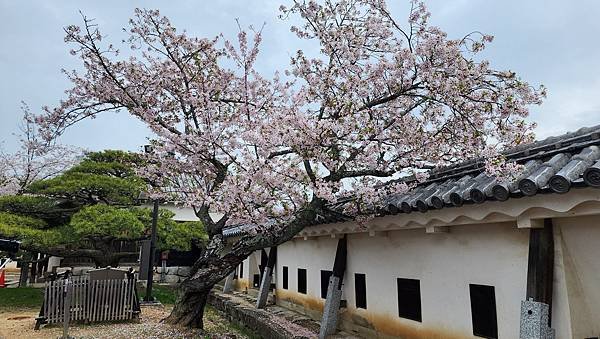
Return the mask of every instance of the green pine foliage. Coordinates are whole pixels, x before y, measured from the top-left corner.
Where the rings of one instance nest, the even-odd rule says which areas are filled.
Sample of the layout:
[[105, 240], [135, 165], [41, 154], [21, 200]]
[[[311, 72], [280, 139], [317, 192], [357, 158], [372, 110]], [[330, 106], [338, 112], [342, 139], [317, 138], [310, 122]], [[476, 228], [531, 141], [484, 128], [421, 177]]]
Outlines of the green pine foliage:
[[61, 201], [45, 196], [20, 195], [14, 196], [0, 196], [0, 210], [5, 212], [23, 216], [28, 216], [41, 219], [47, 222], [48, 226], [54, 226], [66, 223], [72, 214], [80, 208], [67, 201]]
[[130, 205], [135, 204], [140, 194], [145, 189], [145, 184], [142, 179], [135, 174], [134, 167], [142, 163], [138, 156], [123, 151], [104, 151], [89, 153], [86, 158], [77, 165], [57, 177], [32, 183], [28, 189], [29, 193], [61, 199], [69, 200], [82, 205], [100, 203], [111, 205]]
[[129, 210], [107, 205], [99, 205], [87, 206], [82, 209], [73, 216], [69, 225], [74, 234], [82, 238], [112, 237], [116, 240], [123, 240], [140, 238], [144, 235], [145, 225]]
[[0, 212], [0, 235], [12, 239], [17, 239], [22, 241], [22, 245], [26, 247], [30, 245], [37, 247], [50, 247], [68, 243], [64, 236], [64, 227], [59, 227], [51, 229], [47, 229], [47, 223], [43, 220], [31, 217], [23, 216], [4, 212]]
[[[50, 179], [35, 182], [27, 188], [27, 193], [22, 195], [0, 197], [0, 237], [22, 240], [22, 248], [45, 253], [64, 256], [88, 256], [100, 262], [103, 257], [118, 256], [118, 253], [113, 253], [113, 241], [136, 241], [149, 237], [152, 223], [152, 209], [139, 207], [139, 197], [146, 187], [146, 183], [135, 174], [135, 167], [144, 165], [143, 161], [137, 154], [112, 150], [88, 153], [81, 162], [60, 175]], [[193, 243], [200, 245], [208, 238], [201, 222], [178, 222], [172, 219], [175, 213], [165, 209], [160, 209], [158, 221], [158, 242], [157, 247], [161, 250], [190, 250]]]

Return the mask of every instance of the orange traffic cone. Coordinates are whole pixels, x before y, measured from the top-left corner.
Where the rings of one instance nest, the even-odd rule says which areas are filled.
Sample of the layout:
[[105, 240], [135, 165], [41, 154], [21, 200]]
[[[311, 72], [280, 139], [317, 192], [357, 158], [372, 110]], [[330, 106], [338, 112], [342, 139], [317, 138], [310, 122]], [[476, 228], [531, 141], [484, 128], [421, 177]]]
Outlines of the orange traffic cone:
[[5, 270], [0, 270], [0, 288], [4, 288], [6, 287], [5, 280]]

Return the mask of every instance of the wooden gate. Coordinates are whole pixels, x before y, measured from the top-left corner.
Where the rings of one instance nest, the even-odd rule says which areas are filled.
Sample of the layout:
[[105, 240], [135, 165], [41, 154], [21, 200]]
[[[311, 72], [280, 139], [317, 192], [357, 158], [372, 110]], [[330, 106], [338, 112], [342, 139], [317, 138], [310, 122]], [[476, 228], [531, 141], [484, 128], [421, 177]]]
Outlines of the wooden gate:
[[[65, 300], [70, 300], [70, 320], [75, 321], [95, 322], [132, 319], [139, 314], [139, 303], [137, 299], [136, 284], [136, 278], [100, 280], [90, 280], [88, 276], [82, 276], [48, 282], [45, 287], [44, 294], [44, 302], [39, 319], [44, 323], [60, 323], [64, 321]], [[70, 296], [66, 297], [67, 289]]]

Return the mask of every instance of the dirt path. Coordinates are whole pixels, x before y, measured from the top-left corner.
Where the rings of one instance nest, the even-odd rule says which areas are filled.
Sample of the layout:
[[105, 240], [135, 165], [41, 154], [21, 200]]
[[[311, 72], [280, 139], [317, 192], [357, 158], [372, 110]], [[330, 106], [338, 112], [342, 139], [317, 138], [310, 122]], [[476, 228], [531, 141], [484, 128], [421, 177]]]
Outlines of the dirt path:
[[[208, 310], [205, 319], [206, 331], [204, 335], [198, 330], [183, 329], [160, 323], [160, 320], [167, 316], [170, 309], [159, 307], [147, 307], [142, 309], [140, 322], [127, 322], [96, 324], [92, 325], [74, 324], [69, 331], [70, 336], [77, 338], [105, 338], [109, 339], [132, 338], [136, 339], [151, 338], [249, 338], [238, 330], [231, 327], [224, 318], [213, 310]], [[34, 331], [35, 319], [40, 309], [24, 309], [12, 310], [0, 309], [0, 339], [59, 338], [62, 334], [62, 327], [56, 325], [43, 327], [40, 331]]]

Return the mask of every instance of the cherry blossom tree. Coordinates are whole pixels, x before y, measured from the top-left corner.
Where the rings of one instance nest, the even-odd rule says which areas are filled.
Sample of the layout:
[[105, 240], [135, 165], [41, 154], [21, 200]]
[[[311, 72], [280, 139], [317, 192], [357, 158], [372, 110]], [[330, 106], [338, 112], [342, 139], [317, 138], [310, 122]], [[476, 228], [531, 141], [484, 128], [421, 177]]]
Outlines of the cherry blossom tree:
[[54, 142], [50, 143], [41, 136], [39, 126], [35, 120], [35, 116], [31, 113], [26, 104], [23, 104], [23, 119], [20, 127], [21, 133], [18, 137], [19, 139], [19, 149], [13, 153], [0, 148], [0, 196], [7, 195], [18, 195], [24, 193], [27, 187], [33, 182], [50, 178], [56, 176], [74, 165], [82, 154], [81, 150], [76, 148], [58, 144]]
[[[125, 46], [132, 49], [132, 56], [122, 57], [117, 47], [106, 42], [93, 20], [84, 17], [84, 26], [67, 26], [65, 41], [75, 46], [70, 52], [83, 60], [84, 72], [65, 72], [74, 85], [56, 108], [47, 108], [39, 120], [45, 125], [45, 137], [51, 140], [78, 121], [110, 111], [120, 111], [142, 120], [155, 134], [154, 151], [147, 160], [152, 164], [139, 172], [158, 186], [153, 195], [183, 202], [192, 207], [209, 232], [208, 246], [181, 286], [177, 303], [167, 321], [171, 323], [202, 328], [203, 311], [209, 291], [253, 251], [283, 243], [307, 226], [335, 213], [358, 218], [373, 215], [384, 195], [409, 189], [411, 185], [397, 179], [410, 174], [422, 179], [424, 169], [478, 156], [496, 157], [501, 148], [532, 140], [532, 125], [526, 121], [529, 105], [542, 103], [544, 87], [534, 88], [510, 71], [496, 70], [478, 55], [493, 37], [476, 32], [454, 40], [440, 29], [429, 24], [430, 14], [421, 2], [411, 0], [408, 21], [399, 23], [382, 0], [297, 1], [280, 8], [281, 19], [298, 15], [304, 24], [290, 29], [300, 38], [312, 42], [316, 49], [295, 52], [289, 65], [268, 78], [255, 69], [262, 37], [261, 30], [241, 30], [234, 42], [223, 37], [197, 38], [178, 30], [156, 10], [136, 10], [126, 30]], [[223, 227], [242, 223], [258, 226], [226, 249]], [[212, 221], [208, 211], [224, 213], [221, 219]]]

